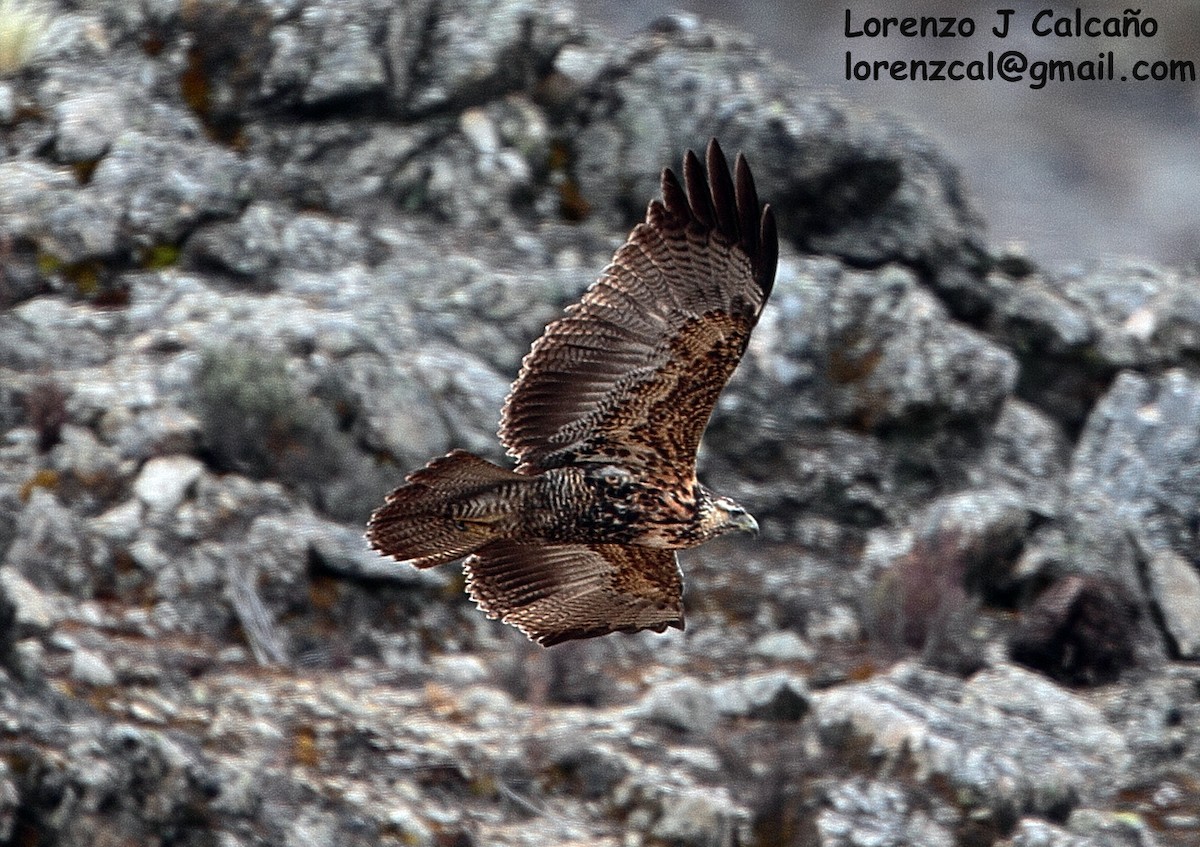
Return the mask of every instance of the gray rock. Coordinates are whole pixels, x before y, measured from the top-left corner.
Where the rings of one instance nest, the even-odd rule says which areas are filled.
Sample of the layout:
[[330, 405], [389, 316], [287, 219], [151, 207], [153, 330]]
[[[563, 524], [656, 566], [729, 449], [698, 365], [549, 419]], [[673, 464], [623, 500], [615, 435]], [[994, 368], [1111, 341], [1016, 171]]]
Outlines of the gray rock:
[[810, 660], [814, 655], [814, 650], [797, 634], [788, 630], [783, 630], [764, 634], [757, 639], [750, 648], [754, 653], [765, 658], [780, 661], [801, 661]]
[[77, 649], [72, 654], [70, 674], [71, 678], [86, 685], [97, 686], [110, 686], [115, 684], [117, 680], [115, 673], [103, 655], [94, 651], [82, 649]]
[[999, 847], [1094, 847], [1096, 842], [1083, 836], [1073, 834], [1067, 830], [1043, 820], [1025, 818], [1019, 821], [1011, 838], [999, 843]]
[[588, 744], [585, 739], [576, 739], [579, 743], [558, 746], [553, 754], [553, 763], [561, 769], [585, 799], [594, 800], [609, 796], [613, 789], [629, 775], [635, 764], [630, 757], [605, 744]]
[[717, 711], [726, 716], [783, 721], [798, 721], [809, 711], [809, 690], [804, 678], [787, 672], [767, 672], [728, 680], [712, 687], [712, 695]]
[[92, 260], [106, 259], [116, 252], [120, 243], [120, 223], [119, 212], [109, 199], [90, 189], [61, 193], [58, 205], [47, 213], [39, 228], [44, 235], [40, 240], [46, 252], [69, 267]]
[[321, 273], [328, 273], [351, 264], [365, 264], [369, 257], [369, 246], [359, 223], [313, 214], [291, 215], [281, 228], [279, 246], [281, 264], [285, 267]]
[[1068, 830], [1087, 839], [1087, 843], [1108, 847], [1156, 847], [1160, 842], [1149, 824], [1135, 815], [1121, 814], [1093, 809], [1077, 809], [1071, 815], [1067, 823]]
[[166, 514], [175, 510], [204, 471], [203, 463], [191, 456], [164, 456], [152, 459], [145, 463], [133, 484], [133, 493], [148, 509], [159, 514]]
[[1200, 574], [1198, 568], [1173, 551], [1163, 550], [1151, 555], [1147, 568], [1151, 595], [1162, 616], [1164, 626], [1179, 657], [1192, 659], [1200, 658]]
[[[102, 364], [108, 357], [106, 341], [113, 329], [103, 318], [93, 313], [72, 309], [69, 303], [55, 297], [40, 297], [29, 300], [0, 314], [0, 365], [22, 371], [35, 370], [39, 361], [55, 361], [63, 368]], [[68, 410], [74, 416], [88, 394], [89, 387], [85, 381], [72, 386]]]
[[650, 835], [666, 843], [680, 845], [684, 847], [724, 847], [741, 843], [740, 833], [742, 813], [718, 792], [695, 790], [689, 792], [665, 794], [662, 798], [662, 809], [650, 830]]
[[1045, 516], [1057, 516], [1063, 504], [1066, 474], [1071, 446], [1062, 428], [1049, 417], [1031, 405], [1010, 396], [1002, 406], [977, 473], [991, 483], [1013, 490], [1038, 514]]
[[497, 128], [486, 111], [480, 108], [473, 108], [465, 111], [459, 116], [459, 129], [478, 154], [482, 156], [493, 156], [500, 150], [500, 140]]
[[306, 107], [336, 108], [372, 96], [379, 98], [385, 94], [388, 75], [384, 53], [380, 46], [390, 6], [380, 2], [338, 3], [327, 0], [313, 0], [295, 5], [291, 20], [271, 30], [268, 44], [255, 45], [271, 55], [263, 72], [261, 96], [283, 102], [293, 101]]
[[79, 92], [56, 103], [54, 116], [56, 124], [55, 152], [61, 162], [86, 162], [99, 159], [108, 149], [114, 138], [125, 129], [126, 121], [124, 106], [116, 92], [108, 89]]
[[[891, 268], [872, 274], [847, 274], [838, 279], [822, 280], [822, 287], [801, 289], [811, 298], [815, 292], [819, 298], [797, 308], [818, 335], [816, 349], [803, 344], [804, 337], [779, 326], [773, 333], [785, 343], [781, 352], [786, 362], [816, 361], [825, 367], [825, 378], [811, 387], [827, 393], [825, 415], [836, 421], [866, 420], [875, 426], [895, 424], [920, 415], [940, 415], [955, 419], [993, 415], [1016, 381], [1016, 362], [1010, 354], [969, 329], [947, 321], [941, 306], [906, 271]], [[786, 302], [780, 310], [763, 319], [785, 320]]]
[[1029, 518], [1028, 512], [1011, 492], [1004, 490], [962, 492], [939, 499], [931, 504], [913, 520], [913, 534], [919, 538], [947, 537], [953, 541], [953, 555], [965, 558], [968, 574], [989, 566], [996, 561], [1011, 557], [1019, 547], [1024, 537]]
[[11, 567], [40, 589], [55, 590], [81, 597], [91, 596], [105, 570], [96, 560], [99, 554], [83, 530], [82, 521], [45, 488], [35, 487], [30, 490], [28, 500], [17, 519], [14, 539], [5, 559], [6, 566]]
[[951, 830], [932, 819], [926, 813], [914, 810], [904, 791], [883, 782], [857, 779], [834, 786], [826, 795], [827, 806], [816, 816], [816, 825], [823, 847], [857, 847], [870, 844], [918, 844], [924, 847], [949, 847], [957, 843]]
[[13, 630], [2, 637], [7, 641], [14, 640], [28, 636], [44, 634], [50, 630], [59, 618], [45, 594], [11, 567], [0, 568], [0, 601], [7, 609], [12, 618], [7, 624]]
[[130, 470], [118, 452], [98, 439], [90, 428], [66, 423], [59, 432], [59, 443], [52, 449], [51, 462], [55, 470], [65, 474], [71, 474], [81, 480], [89, 480], [98, 486], [102, 484], [115, 485], [125, 480]]
[[13, 836], [17, 821], [17, 814], [20, 808], [20, 795], [13, 781], [10, 767], [5, 763], [0, 769], [0, 838], [9, 839]]
[[0, 209], [3, 213], [4, 231], [13, 236], [27, 235], [36, 230], [37, 226], [57, 203], [61, 194], [76, 189], [76, 183], [67, 169], [54, 166], [44, 162], [11, 158], [0, 163]]
[[718, 718], [718, 708], [710, 688], [697, 680], [689, 677], [659, 682], [651, 687], [633, 711], [634, 716], [684, 732], [702, 734], [712, 730]]
[[315, 64], [304, 88], [302, 99], [306, 105], [316, 106], [382, 92], [387, 81], [386, 67], [376, 44], [381, 20], [378, 12], [365, 4], [359, 7], [333, 2], [315, 2], [306, 9], [302, 19], [304, 30], [301, 36], [306, 42], [315, 42], [317, 48]]
[[389, 37], [392, 67], [400, 73], [393, 96], [398, 107], [407, 113], [426, 113], [456, 105], [468, 105], [532, 84], [538, 65], [550, 60], [565, 43], [577, 37], [578, 27], [574, 11], [570, 7], [519, 0], [501, 5], [480, 0], [468, 0], [450, 6], [412, 2], [410, 9], [394, 11], [389, 17]]
[[416, 353], [414, 364], [415, 376], [437, 397], [450, 433], [450, 441], [474, 452], [487, 454], [496, 452], [495, 431], [501, 407], [509, 389], [509, 382], [470, 353], [438, 344], [431, 344]]
[[1018, 808], [1044, 812], [1112, 796], [1134, 761], [1121, 735], [1094, 706], [1033, 673], [1008, 666], [982, 671], [966, 682], [909, 664], [901, 664], [885, 675], [867, 682], [846, 685], [812, 695], [814, 716], [823, 733], [849, 730], [868, 739], [877, 754], [892, 757], [910, 755], [919, 772], [944, 777], [950, 785], [974, 798], [973, 805], [1001, 813]]
[[[545, 141], [535, 142], [522, 149], [506, 146], [489, 153], [478, 152], [478, 139], [461, 130], [441, 139], [429, 149], [407, 161], [390, 182], [390, 188], [404, 206], [419, 208], [461, 226], [491, 228], [500, 227], [511, 217], [515, 203], [523, 196], [536, 195], [541, 187], [534, 183], [534, 172], [530, 161], [545, 149]], [[500, 123], [504, 113], [515, 111], [506, 104], [488, 107], [485, 114], [488, 124]], [[531, 103], [520, 111], [532, 115], [532, 124], [545, 126], [546, 120]], [[472, 174], [465, 182], [460, 176], [465, 173]]]
[[185, 254], [191, 264], [210, 264], [238, 276], [265, 282], [268, 273], [278, 265], [283, 253], [282, 232], [288, 217], [285, 212], [272, 204], [255, 201], [234, 221], [217, 223], [201, 228], [186, 241]]
[[3, 232], [12, 237], [33, 240], [51, 260], [66, 266], [109, 255], [115, 250], [118, 236], [119, 214], [110, 201], [89, 188], [79, 188], [75, 180], [65, 168], [56, 168], [40, 162], [11, 159], [0, 164], [0, 211], [3, 215]]
[[132, 561], [142, 570], [151, 574], [158, 574], [170, 566], [173, 558], [161, 548], [161, 539], [153, 531], [143, 533], [128, 546], [128, 553]]
[[999, 327], [1013, 334], [1015, 341], [1059, 354], [1086, 347], [1091, 355], [1112, 368], [1152, 366], [1175, 360], [1183, 350], [1193, 349], [1200, 326], [1200, 300], [1192, 283], [1178, 273], [1164, 271], [1141, 262], [1109, 260], [1084, 271], [1080, 268], [1058, 277], [1029, 276], [1016, 281], [988, 279], [1004, 295], [997, 298]]
[[0, 83], [0, 124], [9, 125], [13, 122], [16, 114], [16, 99], [14, 90], [12, 85], [7, 82]]
[[437, 657], [431, 662], [432, 672], [436, 678], [450, 685], [457, 687], [462, 687], [482, 682], [488, 678], [488, 670], [482, 661], [477, 657], [466, 655], [445, 655]]
[[128, 130], [115, 138], [111, 149], [96, 168], [90, 188], [113, 207], [121, 209], [133, 243], [142, 247], [177, 243], [202, 220], [232, 216], [243, 202], [248, 170], [246, 163], [231, 151], [192, 140], [157, 138], [136, 130]]
[[[701, 469], [729, 476], [733, 496], [758, 504], [759, 518], [794, 523], [779, 530], [784, 538], [796, 533], [794, 503], [806, 503], [809, 510], [866, 526], [904, 517], [890, 492], [902, 487], [909, 498], [925, 499], [940, 492], [934, 487], [913, 489], [915, 468], [938, 468], [952, 455], [965, 465], [979, 462], [981, 453], [972, 431], [990, 426], [1015, 382], [1017, 370], [1013, 356], [971, 329], [948, 320], [944, 310], [909, 272], [892, 267], [870, 273], [848, 272], [826, 259], [792, 264], [782, 261], [771, 305], [766, 309], [727, 397], [718, 404], [706, 439], [710, 452], [701, 457]], [[762, 484], [747, 484], [747, 479], [771, 480]]]
[[1154, 379], [1123, 372], [1089, 417], [1071, 462], [1065, 528], [1074, 553], [1072, 562], [1077, 570], [1100, 574], [1126, 585], [1136, 596], [1141, 586], [1136, 559], [1142, 549], [1148, 555], [1167, 549], [1186, 557], [1200, 545], [1200, 531], [1189, 517], [1200, 513], [1200, 430], [1195, 425], [1200, 416], [1200, 380], [1177, 368]]
[[980, 598], [1012, 588], [1011, 567], [1024, 540], [1029, 513], [1012, 492], [1002, 489], [964, 492], [939, 498], [920, 512], [903, 532], [874, 534], [864, 556], [864, 567], [880, 569], [865, 598], [869, 628], [878, 643], [889, 648], [905, 646], [922, 650], [927, 659], [943, 669], [974, 670], [981, 665], [983, 647], [975, 636]]
[[870, 119], [817, 98], [782, 68], [775, 67], [742, 36], [708, 24], [691, 26], [677, 22], [641, 35], [611, 50], [608, 65], [587, 93], [587, 119], [577, 143], [578, 169], [585, 196], [600, 208], [640, 208], [655, 191], [660, 162], [671, 161], [686, 147], [699, 148], [719, 125], [725, 149], [742, 149], [753, 162], [760, 193], [776, 198], [777, 211], [796, 228], [795, 236], [816, 252], [844, 257], [856, 266], [879, 266], [891, 261], [934, 268], [939, 276], [954, 277], [977, 260], [975, 245], [982, 243], [978, 220], [965, 202], [958, 175], [929, 142], [898, 124], [876, 116]]
[[[145, 461], [154, 457], [176, 453], [191, 453], [199, 447], [201, 431], [200, 423], [193, 414], [174, 406], [163, 406], [152, 408], [129, 408], [123, 404], [109, 407], [100, 413], [97, 428], [101, 435], [121, 455], [133, 460]], [[92, 400], [97, 399], [93, 393]]]
[[1195, 350], [1200, 339], [1200, 299], [1193, 279], [1130, 260], [1101, 262], [1085, 271], [1077, 269], [1061, 275], [1031, 274], [1015, 280], [993, 273], [982, 290], [991, 310], [990, 327], [1015, 348], [1029, 351], [1025, 395], [1054, 418], [1073, 424], [1081, 423], [1093, 399], [1096, 378], [1119, 368], [1160, 368]]

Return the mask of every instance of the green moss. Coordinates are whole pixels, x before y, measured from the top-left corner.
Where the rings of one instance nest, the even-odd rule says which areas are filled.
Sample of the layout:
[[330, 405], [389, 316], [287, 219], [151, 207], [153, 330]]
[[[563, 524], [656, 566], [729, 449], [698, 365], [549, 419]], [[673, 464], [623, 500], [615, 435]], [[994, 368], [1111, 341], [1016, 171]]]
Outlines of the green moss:
[[47, 276], [60, 272], [63, 268], [64, 264], [58, 257], [43, 251], [38, 251], [36, 258], [36, 265], [40, 274]]
[[169, 244], [161, 244], [150, 247], [143, 253], [141, 262], [144, 269], [149, 270], [160, 270], [175, 266], [178, 262], [182, 251], [178, 246]]
[[111, 270], [101, 260], [93, 259], [70, 263], [63, 260], [51, 253], [39, 249], [35, 259], [38, 270], [43, 276], [59, 276], [74, 287], [75, 293], [82, 298], [90, 299], [99, 296], [105, 287], [105, 281], [112, 276]]

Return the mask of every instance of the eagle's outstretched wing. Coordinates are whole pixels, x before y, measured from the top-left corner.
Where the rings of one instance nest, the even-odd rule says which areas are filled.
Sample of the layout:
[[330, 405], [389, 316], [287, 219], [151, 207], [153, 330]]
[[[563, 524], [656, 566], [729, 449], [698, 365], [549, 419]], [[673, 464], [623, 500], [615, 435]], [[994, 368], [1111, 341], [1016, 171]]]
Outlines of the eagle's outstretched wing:
[[486, 614], [515, 626], [543, 646], [615, 632], [630, 632], [645, 629], [661, 632], [669, 626], [683, 629], [682, 582], [674, 551], [613, 544], [559, 544], [499, 540], [487, 544], [464, 562], [469, 595]]
[[684, 484], [693, 478], [696, 450], [719, 393], [739, 361], [773, 284], [778, 253], [775, 221], [769, 206], [760, 206], [750, 170], [739, 153], [733, 176], [715, 139], [709, 142], [704, 166], [690, 149], [683, 160], [683, 187], [668, 168], [662, 175], [662, 200], [651, 201], [644, 222], [637, 225], [604, 272], [564, 317], [549, 325], [527, 355], [503, 409], [499, 437], [524, 473], [581, 461], [611, 461], [652, 471], [654, 478]]

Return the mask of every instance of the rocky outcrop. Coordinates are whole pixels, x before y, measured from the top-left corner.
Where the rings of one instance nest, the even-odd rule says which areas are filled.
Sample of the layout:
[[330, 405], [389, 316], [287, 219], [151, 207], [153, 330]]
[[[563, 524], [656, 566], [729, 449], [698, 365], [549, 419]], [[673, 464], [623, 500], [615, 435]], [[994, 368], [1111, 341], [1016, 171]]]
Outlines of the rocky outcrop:
[[[1200, 609], [1199, 302], [1196, 276], [1129, 261], [1060, 274], [991, 248], [950, 161], [916, 131], [814, 92], [737, 33], [676, 16], [623, 44], [581, 25], [569, 6], [546, 2], [103, 2], [59, 5], [41, 55], [0, 83], [0, 248], [0, 840], [24, 844], [910, 844], [1095, 845], [1188, 843], [1200, 833]], [[717, 408], [699, 460], [706, 481], [750, 506], [764, 529], [759, 543], [724, 541], [685, 554], [687, 632], [607, 638], [541, 650], [470, 608], [454, 570], [406, 571], [371, 554], [360, 536], [367, 514], [406, 471], [457, 445], [503, 461], [494, 434], [500, 404], [530, 342], [594, 277], [656, 189], [657, 170], [713, 135], [749, 156], [785, 239], [777, 286], [743, 363]]]

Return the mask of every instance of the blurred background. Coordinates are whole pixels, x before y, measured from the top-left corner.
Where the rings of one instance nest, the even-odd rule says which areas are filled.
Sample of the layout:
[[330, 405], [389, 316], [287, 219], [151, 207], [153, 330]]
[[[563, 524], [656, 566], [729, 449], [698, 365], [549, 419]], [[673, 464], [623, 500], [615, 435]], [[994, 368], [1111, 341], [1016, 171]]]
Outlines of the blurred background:
[[[866, 108], [898, 114], [937, 140], [958, 164], [995, 245], [1020, 244], [1037, 263], [1060, 269], [1107, 256], [1140, 256], [1180, 267], [1200, 263], [1200, 82], [1127, 82], [1113, 81], [1050, 83], [1038, 91], [1021, 82], [846, 82], [844, 75], [846, 49], [865, 60], [923, 58], [974, 59], [994, 50], [1021, 49], [1031, 59], [1088, 59], [1112, 49], [1118, 75], [1138, 60], [1188, 59], [1200, 66], [1200, 4], [1177, 2], [1141, 3], [1139, 21], [1153, 16], [1159, 25], [1154, 38], [1084, 38], [1035, 37], [1029, 23], [1048, 3], [913, 2], [905, 4], [870, 4], [854, 0], [689, 0], [670, 4], [645, 0], [600, 0], [579, 5], [592, 24], [622, 33], [634, 32], [674, 9], [703, 16], [748, 32], [779, 59], [799, 70], [815, 87], [831, 89]], [[870, 15], [954, 15], [974, 17], [978, 31], [972, 39], [844, 37], [846, 9], [858, 23]], [[1015, 8], [1010, 37], [1001, 41], [989, 33], [999, 7]], [[1121, 17], [1129, 2], [1085, 3], [1084, 14]]]

